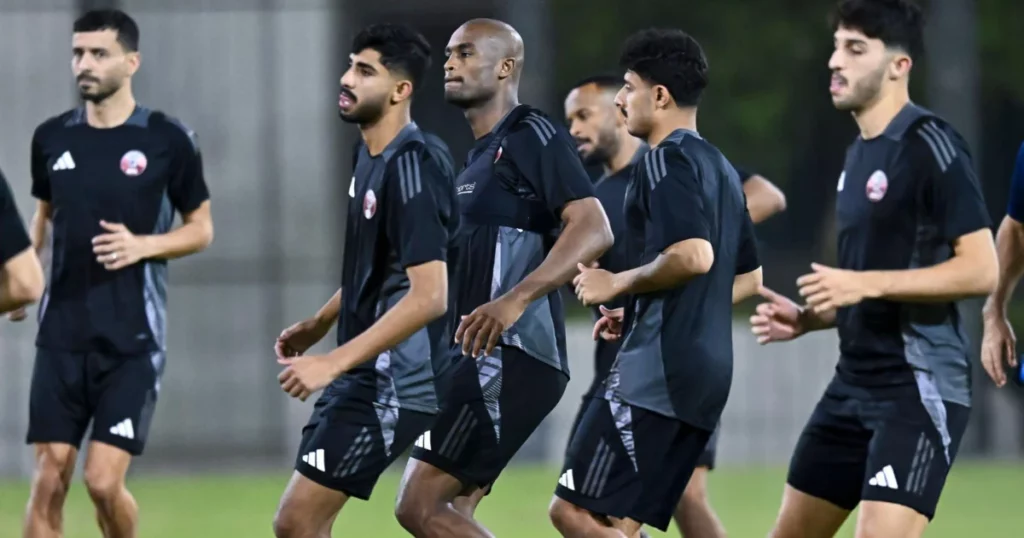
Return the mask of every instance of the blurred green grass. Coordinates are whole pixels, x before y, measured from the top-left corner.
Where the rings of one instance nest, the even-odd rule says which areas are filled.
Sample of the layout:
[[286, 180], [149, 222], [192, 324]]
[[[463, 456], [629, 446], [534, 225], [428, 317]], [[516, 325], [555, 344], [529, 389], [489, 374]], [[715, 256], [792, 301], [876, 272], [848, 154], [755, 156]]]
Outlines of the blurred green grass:
[[[210, 475], [181, 477], [151, 476], [132, 478], [129, 484], [141, 507], [141, 538], [197, 538], [272, 537], [271, 520], [290, 471], [282, 469], [281, 473], [266, 475]], [[1021, 536], [1024, 523], [1021, 500], [1024, 489], [1024, 464], [986, 464], [963, 462], [954, 468], [941, 502], [936, 520], [925, 534], [930, 538], [974, 537], [995, 538]], [[477, 517], [499, 537], [541, 538], [558, 536], [548, 522], [546, 511], [557, 477], [557, 469], [534, 467], [514, 467], [501, 477], [492, 495], [482, 503]], [[784, 469], [724, 468], [712, 473], [710, 484], [712, 500], [733, 538], [765, 537], [776, 515], [784, 480]], [[399, 478], [397, 472], [383, 476], [370, 502], [351, 501], [337, 521], [334, 536], [371, 536], [379, 538], [407, 536], [394, 520], [392, 509]], [[18, 537], [28, 489], [27, 482], [0, 481], [0, 537]], [[79, 480], [72, 488], [65, 515], [65, 538], [99, 537], [90, 503]], [[854, 536], [849, 522], [838, 536], [848, 538]], [[674, 529], [668, 535], [655, 532], [651, 536], [678, 536]]]

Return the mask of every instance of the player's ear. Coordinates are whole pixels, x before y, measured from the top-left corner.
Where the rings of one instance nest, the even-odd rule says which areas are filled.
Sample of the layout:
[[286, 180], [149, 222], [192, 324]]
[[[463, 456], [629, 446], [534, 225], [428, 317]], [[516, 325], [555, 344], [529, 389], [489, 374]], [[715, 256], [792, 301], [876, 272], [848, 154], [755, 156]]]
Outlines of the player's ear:
[[671, 105], [672, 99], [668, 89], [662, 85], [657, 85], [652, 88], [655, 107], [662, 109], [667, 108]]
[[136, 51], [137, 52], [131, 52], [127, 54], [127, 60], [130, 70], [130, 75], [134, 75], [138, 70], [141, 64], [142, 58], [140, 52]]
[[514, 58], [505, 58], [499, 63], [498, 68], [498, 78], [503, 79], [511, 76], [513, 73], [516, 67]]
[[907, 54], [896, 54], [890, 63], [888, 71], [890, 80], [897, 80], [907, 76], [912, 68], [913, 61]]
[[391, 98], [392, 104], [396, 104], [410, 98], [413, 91], [413, 86], [410, 80], [399, 80], [395, 86]]

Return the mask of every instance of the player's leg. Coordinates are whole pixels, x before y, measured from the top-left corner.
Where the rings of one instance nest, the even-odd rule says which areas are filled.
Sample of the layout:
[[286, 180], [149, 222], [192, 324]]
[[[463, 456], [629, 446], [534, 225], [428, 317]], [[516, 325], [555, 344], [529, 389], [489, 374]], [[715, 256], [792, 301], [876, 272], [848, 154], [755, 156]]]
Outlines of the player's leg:
[[348, 496], [341, 492], [321, 485], [295, 471], [282, 496], [273, 523], [274, 535], [279, 538], [330, 538], [331, 528], [336, 517], [348, 500]]
[[467, 518], [474, 518], [476, 509], [485, 496], [489, 494], [490, 485], [486, 487], [478, 487], [474, 488], [467, 494], [461, 494], [454, 499], [452, 503], [454, 509]]
[[132, 455], [124, 450], [102, 442], [94, 441], [89, 443], [84, 473], [86, 487], [95, 507], [97, 520], [104, 538], [126, 538], [135, 536], [138, 522], [138, 507], [134, 499], [126, 487], [125, 481]]
[[861, 485], [872, 432], [865, 429], [856, 412], [856, 402], [837, 398], [826, 392], [812, 414], [800, 437], [794, 450], [778, 516], [770, 538], [830, 538], [836, 533], [859, 502]]
[[57, 537], [63, 534], [62, 510], [73, 474], [81, 441], [85, 433], [92, 412], [87, 402], [83, 356], [39, 349], [34, 364], [30, 390], [29, 425], [26, 440], [35, 447], [35, 465], [24, 525], [25, 538], [44, 538]]
[[396, 503], [396, 517], [402, 527], [415, 536], [422, 537], [489, 537], [493, 536], [490, 532], [471, 517], [461, 513], [452, 504], [455, 498], [468, 490], [462, 481], [447, 471], [414, 457], [409, 459], [402, 478]]
[[720, 426], [714, 432], [698, 461], [697, 465], [674, 513], [674, 518], [682, 536], [686, 538], [726, 538], [725, 528], [711, 506], [707, 491], [708, 473], [714, 468], [718, 437], [720, 430]]
[[158, 352], [136, 357], [124, 358], [90, 354], [85, 362], [90, 398], [97, 402], [84, 476], [87, 489], [96, 509], [97, 519], [106, 536], [135, 536], [138, 520], [138, 505], [126, 487], [126, 476], [132, 457], [141, 455], [144, 450], [156, 405], [160, 378], [164, 362], [164, 354]]
[[953, 463], [968, 422], [969, 408], [936, 399], [923, 405], [917, 400], [899, 403], [892, 409], [885, 412], [886, 419], [879, 421], [870, 445], [866, 471], [862, 479], [862, 499], [857, 522], [856, 538], [919, 538], [933, 517], [949, 471]]
[[694, 428], [681, 422], [622, 403], [596, 399], [591, 402], [571, 443], [550, 511], [552, 522], [563, 536], [615, 536], [614, 530], [631, 537], [639, 534], [642, 525], [650, 525], [665, 532], [671, 522], [673, 512], [689, 480], [695, 465], [712, 433]]

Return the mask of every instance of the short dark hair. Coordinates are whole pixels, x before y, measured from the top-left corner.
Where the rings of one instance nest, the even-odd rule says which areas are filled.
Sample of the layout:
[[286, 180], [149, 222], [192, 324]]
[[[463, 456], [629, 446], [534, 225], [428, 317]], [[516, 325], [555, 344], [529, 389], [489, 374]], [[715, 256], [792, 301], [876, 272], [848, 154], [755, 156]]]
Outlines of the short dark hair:
[[139, 51], [140, 34], [139, 27], [132, 17], [122, 11], [114, 9], [89, 10], [76, 20], [73, 25], [73, 32], [94, 32], [106, 30], [114, 30], [117, 34], [117, 40], [126, 51], [135, 52]]
[[695, 106], [699, 103], [703, 90], [708, 86], [708, 64], [705, 54], [697, 41], [684, 31], [676, 29], [647, 29], [635, 33], [626, 40], [620, 58], [620, 63], [623, 68], [633, 72], [650, 84], [665, 86], [679, 107]]
[[889, 48], [901, 49], [913, 58], [923, 53], [923, 32], [924, 18], [921, 8], [911, 0], [841, 0], [836, 6], [830, 18], [830, 23], [834, 31], [841, 27], [859, 31], [869, 38], [881, 40]]
[[431, 48], [425, 37], [414, 29], [404, 24], [383, 23], [367, 26], [356, 35], [352, 43], [352, 52], [357, 53], [367, 49], [376, 50], [380, 55], [382, 64], [389, 70], [401, 73], [409, 77], [415, 89], [420, 83], [424, 75], [431, 65]]
[[624, 82], [621, 75], [604, 73], [600, 74], [594, 75], [585, 78], [579, 81], [570, 88], [570, 91], [579, 88], [590, 85], [594, 85], [603, 90], [617, 90], [623, 86]]

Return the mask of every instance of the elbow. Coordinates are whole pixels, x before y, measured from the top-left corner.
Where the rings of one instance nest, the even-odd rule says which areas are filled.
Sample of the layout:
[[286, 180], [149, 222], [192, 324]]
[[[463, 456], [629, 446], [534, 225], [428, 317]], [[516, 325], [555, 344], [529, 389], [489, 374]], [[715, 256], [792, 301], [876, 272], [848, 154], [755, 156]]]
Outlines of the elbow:
[[593, 254], [593, 259], [597, 259], [613, 246], [615, 238], [607, 218], [602, 218], [600, 224], [596, 228], [594, 235], [596, 248]]
[[196, 252], [200, 252], [206, 250], [213, 243], [215, 234], [214, 233], [214, 227], [212, 221], [204, 221], [199, 223], [197, 239], [198, 239]]
[[990, 295], [996, 291], [999, 284], [1000, 274], [999, 276], [998, 262], [994, 260], [983, 269], [979, 271], [975, 277], [972, 277], [971, 282], [976, 286], [975, 293], [980, 296], [986, 296]]
[[787, 201], [785, 195], [782, 191], [777, 191], [773, 201], [772, 212], [775, 213], [780, 213], [786, 210], [787, 206]]
[[443, 286], [434, 286], [416, 293], [420, 299], [416, 303], [418, 306], [418, 310], [422, 312], [429, 322], [437, 319], [447, 314], [448, 304], [447, 289]]
[[692, 249], [687, 259], [687, 271], [694, 275], [700, 275], [707, 274], [711, 269], [714, 263], [715, 258], [712, 246], [709, 242], [701, 240], [696, 248]]
[[41, 269], [33, 268], [31, 274], [19, 275], [15, 278], [11, 279], [9, 291], [9, 295], [12, 301], [16, 303], [18, 308], [24, 307], [38, 302], [41, 298], [45, 289], [45, 281]]

